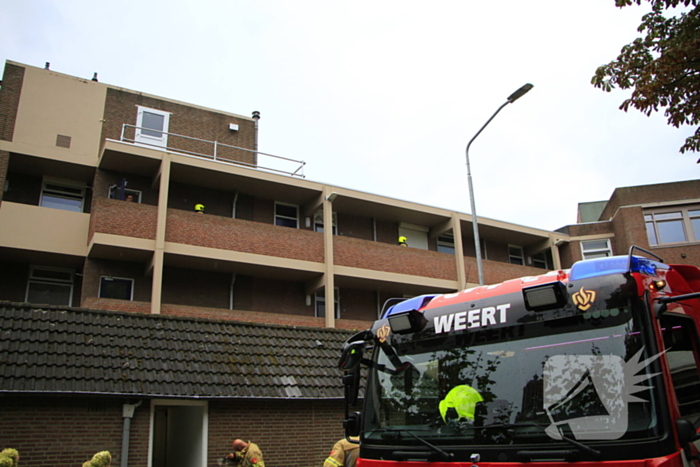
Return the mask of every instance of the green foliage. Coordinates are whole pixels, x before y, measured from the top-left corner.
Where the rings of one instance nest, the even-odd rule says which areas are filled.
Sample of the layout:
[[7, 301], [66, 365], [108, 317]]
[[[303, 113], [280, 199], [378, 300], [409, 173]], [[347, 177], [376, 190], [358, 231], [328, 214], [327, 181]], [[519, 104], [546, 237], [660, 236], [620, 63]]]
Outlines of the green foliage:
[[[627, 111], [631, 106], [647, 115], [665, 108], [666, 121], [675, 127], [683, 125], [700, 125], [700, 5], [697, 0], [615, 0], [617, 7], [623, 7], [634, 4], [640, 5], [644, 1], [651, 4], [652, 11], [643, 16], [638, 30], [643, 36], [624, 46], [616, 60], [599, 67], [591, 81], [594, 86], [608, 92], [617, 87], [621, 89], [633, 89], [631, 96], [621, 104], [620, 109]], [[697, 127], [694, 135], [687, 138], [679, 152], [700, 151], [700, 126]], [[687, 7], [685, 11], [667, 18], [664, 14], [666, 10], [679, 6]]]
[[19, 454], [17, 450], [10, 448], [5, 448], [0, 453], [0, 467], [17, 467], [19, 460]]
[[83, 463], [82, 467], [110, 467], [112, 459], [111, 455], [109, 451], [102, 451], [95, 454], [90, 461]]

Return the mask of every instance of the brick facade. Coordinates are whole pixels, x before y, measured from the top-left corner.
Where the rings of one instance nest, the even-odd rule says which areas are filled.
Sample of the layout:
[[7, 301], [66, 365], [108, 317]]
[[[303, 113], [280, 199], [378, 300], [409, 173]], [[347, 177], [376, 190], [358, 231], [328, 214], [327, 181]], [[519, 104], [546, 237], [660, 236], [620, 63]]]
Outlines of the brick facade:
[[0, 140], [12, 141], [21, 92], [25, 69], [16, 65], [6, 64], [0, 89]]
[[[170, 113], [168, 132], [168, 147], [190, 154], [214, 155], [214, 147], [210, 142], [215, 142], [250, 150], [254, 149], [255, 133], [255, 121], [179, 103], [125, 90], [108, 88], [107, 92], [102, 139], [121, 140], [123, 124], [136, 126], [138, 106], [154, 109]], [[241, 161], [254, 166], [258, 161], [253, 152], [243, 151], [219, 145], [216, 149], [218, 160]], [[134, 140], [134, 128], [127, 128], [124, 132], [125, 137]], [[228, 128], [231, 123], [239, 125], [239, 131], [233, 131]]]
[[380, 271], [450, 280], [457, 280], [456, 268], [454, 256], [435, 252], [411, 248], [403, 248], [395, 244], [390, 245], [347, 237], [337, 236], [334, 240], [334, 263], [341, 266], [354, 267]]
[[[98, 451], [109, 450], [113, 457], [112, 465], [120, 465], [123, 423], [122, 408], [126, 400], [97, 397], [86, 398], [40, 396], [36, 397], [5, 397], [0, 400], [3, 414], [13, 422], [4, 426], [0, 433], [0, 444], [5, 447], [13, 447], [20, 452], [21, 464], [37, 467], [71, 467], [80, 465]], [[267, 466], [305, 467], [309, 465], [321, 466], [333, 445], [342, 435], [343, 404], [339, 401], [271, 400], [211, 401], [208, 406], [209, 423], [207, 453], [208, 465], [216, 465], [216, 461], [231, 452], [231, 441], [237, 437], [259, 444]], [[128, 464], [132, 467], [147, 467], [150, 431], [150, 402], [146, 400], [136, 410], [131, 420]]]

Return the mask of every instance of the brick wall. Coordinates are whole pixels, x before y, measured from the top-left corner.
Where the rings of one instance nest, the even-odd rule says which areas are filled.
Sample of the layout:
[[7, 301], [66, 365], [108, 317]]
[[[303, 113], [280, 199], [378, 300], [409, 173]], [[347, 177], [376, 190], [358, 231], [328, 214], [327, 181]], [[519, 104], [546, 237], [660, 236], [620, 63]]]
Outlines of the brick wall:
[[[122, 407], [125, 400], [99, 398], [51, 397], [2, 397], [0, 403], [4, 416], [13, 422], [4, 424], [0, 433], [0, 446], [17, 448], [21, 458], [20, 465], [39, 467], [77, 467], [96, 453], [107, 449], [113, 456], [112, 466], [120, 466], [123, 422]], [[241, 438], [258, 444], [262, 451], [266, 465], [270, 467], [297, 467], [320, 466], [337, 440], [343, 436], [342, 425], [344, 407], [342, 401], [270, 400], [241, 400], [211, 401], [208, 408], [208, 465], [216, 465], [216, 461], [231, 451], [231, 440]], [[146, 467], [148, 463], [148, 445], [150, 434], [150, 404], [146, 402], [137, 408], [131, 423], [130, 449], [128, 461], [130, 467]]]
[[608, 219], [612, 218], [620, 207], [625, 206], [680, 200], [695, 199], [700, 196], [700, 180], [693, 180], [677, 182], [630, 187], [617, 188], [614, 192], [601, 215], [601, 219]]
[[6, 64], [0, 89], [0, 140], [12, 141], [24, 75], [25, 68], [9, 64]]
[[[213, 145], [175, 136], [180, 135], [248, 149], [254, 149], [255, 127], [254, 121], [206, 109], [181, 104], [124, 90], [109, 88], [107, 93], [102, 138], [119, 140], [123, 124], [137, 125], [137, 105], [170, 113], [168, 133], [174, 134], [168, 136], [168, 146], [179, 150], [209, 155], [213, 155]], [[253, 152], [242, 151], [219, 146], [217, 152], [219, 159], [241, 161], [250, 164], [256, 164], [256, 159]], [[228, 126], [231, 122], [239, 125], [239, 131], [231, 131]], [[134, 139], [134, 129], [130, 128], [124, 135], [129, 138]]]
[[373, 224], [371, 218], [363, 216], [355, 215], [344, 213], [337, 213], [337, 231], [339, 235], [373, 241]]
[[[511, 279], [530, 276], [536, 276], [544, 274], [549, 271], [542, 269], [529, 266], [524, 266], [495, 261], [483, 260], [484, 280], [485, 284], [496, 284]], [[475, 258], [465, 258], [465, 265], [467, 273], [468, 282], [478, 283], [478, 274]]]
[[[324, 318], [317, 318], [312, 315], [293, 315], [269, 312], [265, 312], [245, 310], [239, 310], [215, 309], [199, 307], [192, 307], [170, 304], [162, 304], [161, 314], [165, 315], [197, 318], [216, 319], [254, 323], [283, 325], [292, 326], [317, 327], [325, 327], [325, 322]], [[337, 329], [360, 330], [370, 328], [372, 320], [343, 319], [334, 321]]]
[[[96, 452], [107, 450], [113, 455], [113, 465], [119, 465], [120, 461], [123, 418], [121, 401], [89, 398], [21, 397], [0, 397], [0, 405], [4, 417], [12, 422], [3, 423], [0, 433], [0, 446], [16, 448], [20, 454], [20, 465], [36, 467], [75, 467], [90, 459]], [[147, 411], [140, 407], [132, 425], [132, 453], [129, 459], [129, 466], [146, 466], [148, 428], [143, 421], [147, 421]]]
[[149, 205], [128, 202], [119, 200], [102, 198], [94, 201], [94, 208], [90, 220], [90, 228], [88, 241], [92, 240], [92, 235], [97, 232], [146, 239], [155, 239], [157, 222], [157, 207]]
[[328, 455], [334, 443], [343, 436], [342, 425], [344, 406], [342, 401], [307, 401], [241, 400], [242, 401], [210, 402], [209, 453], [210, 466], [215, 459], [222, 457], [231, 451], [231, 441], [237, 437], [259, 444], [267, 467], [298, 467], [321, 466]]
[[237, 219], [204, 215], [169, 208], [166, 231], [166, 241], [170, 242], [249, 253], [316, 262], [323, 262], [323, 239], [320, 233], [265, 224]]
[[[121, 306], [115, 309], [116, 304], [124, 304], [123, 306], [132, 306], [130, 301], [112, 300], [104, 303], [109, 303], [110, 307], [94, 306], [90, 305], [99, 296], [100, 276], [110, 276], [134, 279], [133, 294], [134, 301], [139, 302], [150, 302], [151, 298], [152, 278], [144, 276], [144, 272], [145, 266], [142, 264], [91, 258], [87, 258], [84, 264], [82, 290], [82, 306], [92, 308], [111, 310], [122, 310]], [[123, 311], [133, 311], [131, 309]]]
[[334, 241], [334, 261], [336, 265], [363, 268], [372, 270], [430, 277], [439, 279], [456, 280], [456, 268], [454, 256], [446, 254], [411, 248], [404, 248], [397, 245], [390, 245], [347, 237], [335, 236]]
[[590, 223], [573, 225], [569, 226], [569, 230], [568, 234], [573, 237], [582, 236], [603, 234], [607, 234], [612, 233], [613, 229], [613, 225], [609, 222], [596, 222], [594, 223]]

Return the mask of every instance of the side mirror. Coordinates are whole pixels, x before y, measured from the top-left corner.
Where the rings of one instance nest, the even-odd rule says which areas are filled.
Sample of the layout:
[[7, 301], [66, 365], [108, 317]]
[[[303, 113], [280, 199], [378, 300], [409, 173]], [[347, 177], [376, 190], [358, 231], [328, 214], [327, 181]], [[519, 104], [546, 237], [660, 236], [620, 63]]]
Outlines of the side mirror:
[[346, 437], [354, 437], [359, 436], [360, 432], [361, 424], [361, 414], [358, 412], [353, 412], [347, 415], [349, 416], [343, 422], [343, 426], [345, 430]]
[[356, 404], [358, 399], [359, 391], [359, 382], [361, 377], [360, 372], [360, 366], [355, 366], [352, 370], [345, 373], [342, 378], [343, 384], [345, 388], [345, 398], [347, 406], [352, 406]]
[[680, 444], [685, 444], [690, 443], [699, 439], [700, 438], [693, 423], [689, 420], [685, 419], [679, 419], [675, 421], [679, 437]]
[[363, 339], [362, 341], [347, 342], [343, 345], [339, 362], [339, 369], [346, 371], [351, 371], [358, 367], [363, 357], [366, 345], [366, 343]]

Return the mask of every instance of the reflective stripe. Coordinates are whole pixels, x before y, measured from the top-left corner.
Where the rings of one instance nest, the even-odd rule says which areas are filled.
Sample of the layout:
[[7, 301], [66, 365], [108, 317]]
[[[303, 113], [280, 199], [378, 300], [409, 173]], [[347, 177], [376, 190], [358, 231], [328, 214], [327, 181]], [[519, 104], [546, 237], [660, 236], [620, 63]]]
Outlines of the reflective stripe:
[[341, 467], [342, 465], [340, 462], [335, 459], [331, 457], [329, 457], [325, 460], [328, 462], [329, 462], [338, 467]]

